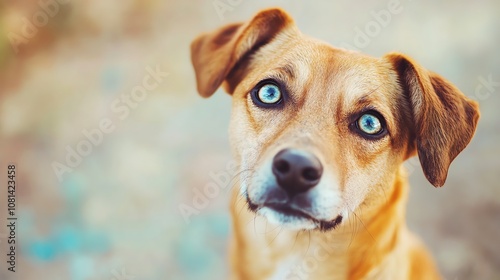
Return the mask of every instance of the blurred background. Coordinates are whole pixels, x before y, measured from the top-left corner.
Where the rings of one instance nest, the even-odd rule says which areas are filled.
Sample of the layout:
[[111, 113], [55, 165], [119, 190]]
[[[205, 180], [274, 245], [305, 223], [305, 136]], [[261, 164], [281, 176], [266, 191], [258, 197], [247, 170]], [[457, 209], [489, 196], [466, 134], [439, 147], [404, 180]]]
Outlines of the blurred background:
[[[199, 34], [231, 22], [247, 20], [260, 9], [277, 5], [290, 12], [303, 32], [337, 46], [356, 49], [374, 56], [395, 50], [407, 53], [427, 68], [443, 75], [480, 104], [482, 115], [476, 135], [471, 144], [453, 163], [445, 187], [436, 190], [426, 181], [418, 164], [409, 163], [412, 185], [407, 217], [410, 228], [421, 235], [432, 251], [445, 279], [500, 279], [500, 119], [498, 113], [500, 102], [500, 1], [418, 1], [402, 0], [358, 1], [274, 1], [216, 0], [205, 1], [73, 0], [2, 0], [0, 4], [0, 184], [0, 252], [0, 279], [112, 279], [225, 279], [227, 275], [226, 245], [230, 232], [227, 189], [221, 180], [232, 174], [227, 132], [231, 98], [220, 90], [207, 101], [197, 95], [193, 71], [190, 63], [189, 44]], [[17, 273], [7, 271], [8, 234], [7, 223], [7, 165], [12, 163], [17, 167]], [[222, 188], [207, 198], [200, 198], [206, 185], [214, 183]], [[400, 8], [388, 18], [380, 16], [389, 4]]]

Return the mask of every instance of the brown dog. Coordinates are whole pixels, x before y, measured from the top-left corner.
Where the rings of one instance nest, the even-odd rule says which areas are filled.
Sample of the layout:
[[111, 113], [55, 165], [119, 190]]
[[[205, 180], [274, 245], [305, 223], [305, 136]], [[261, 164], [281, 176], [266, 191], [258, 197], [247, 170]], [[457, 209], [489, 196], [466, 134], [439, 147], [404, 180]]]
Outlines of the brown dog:
[[423, 68], [407, 56], [395, 52], [376, 59], [357, 52], [335, 48], [300, 33], [289, 15], [278, 8], [259, 12], [249, 23], [228, 25], [211, 33], [201, 35], [192, 44], [191, 49], [198, 90], [203, 97], [210, 97], [222, 83], [233, 98], [233, 109], [230, 128], [232, 150], [241, 168], [240, 188], [234, 192], [232, 208], [234, 234], [231, 245], [232, 277], [239, 279], [439, 279], [439, 273], [423, 245], [408, 230], [405, 223], [405, 208], [408, 189], [407, 178], [400, 164], [417, 153], [427, 179], [436, 187], [444, 184], [450, 163], [466, 146], [473, 136], [479, 116], [478, 105], [464, 96], [458, 89], [442, 77]]

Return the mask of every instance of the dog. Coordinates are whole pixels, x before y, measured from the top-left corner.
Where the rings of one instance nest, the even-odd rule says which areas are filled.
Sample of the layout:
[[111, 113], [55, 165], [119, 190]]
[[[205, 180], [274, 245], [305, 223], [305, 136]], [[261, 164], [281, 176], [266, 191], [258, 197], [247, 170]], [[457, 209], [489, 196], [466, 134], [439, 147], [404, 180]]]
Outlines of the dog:
[[248, 22], [228, 25], [209, 33], [202, 34], [191, 43], [191, 59], [194, 67], [198, 92], [203, 97], [210, 97], [221, 85], [232, 97], [232, 111], [229, 130], [231, 149], [240, 169], [238, 187], [233, 188], [231, 208], [233, 224], [230, 245], [231, 279], [440, 279], [439, 271], [421, 241], [408, 230], [405, 221], [405, 206], [407, 202], [408, 180], [402, 162], [417, 154], [426, 178], [436, 188], [444, 185], [450, 163], [472, 140], [479, 117], [478, 105], [443, 77], [424, 68], [404, 54], [392, 53], [376, 58], [354, 51], [334, 47], [304, 35], [299, 31], [290, 15], [278, 8], [262, 10]]

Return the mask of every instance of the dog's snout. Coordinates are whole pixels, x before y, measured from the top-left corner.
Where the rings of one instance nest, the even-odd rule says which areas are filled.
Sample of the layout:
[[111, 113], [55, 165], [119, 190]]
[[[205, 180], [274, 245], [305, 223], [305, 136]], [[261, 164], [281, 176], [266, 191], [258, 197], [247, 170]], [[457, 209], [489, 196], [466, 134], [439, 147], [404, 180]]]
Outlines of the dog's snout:
[[278, 182], [279, 186], [292, 195], [306, 191], [318, 184], [323, 171], [323, 166], [316, 156], [309, 152], [297, 149], [284, 149], [276, 154], [273, 160], [272, 170]]

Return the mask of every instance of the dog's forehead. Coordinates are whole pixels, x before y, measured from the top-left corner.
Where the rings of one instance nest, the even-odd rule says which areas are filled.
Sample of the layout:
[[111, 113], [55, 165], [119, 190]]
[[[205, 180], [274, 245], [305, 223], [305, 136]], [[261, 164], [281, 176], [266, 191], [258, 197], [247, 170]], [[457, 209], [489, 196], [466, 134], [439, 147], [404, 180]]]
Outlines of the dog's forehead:
[[285, 84], [290, 90], [289, 94], [298, 100], [310, 95], [317, 95], [313, 100], [321, 100], [330, 104], [337, 104], [342, 107], [349, 107], [360, 101], [378, 100], [382, 103], [392, 98], [390, 94], [398, 91], [394, 87], [396, 76], [388, 64], [380, 59], [368, 56], [358, 52], [336, 48], [317, 40], [305, 37], [298, 39], [286, 41], [282, 39], [263, 47], [254, 58], [255, 83], [265, 78], [276, 78]]

